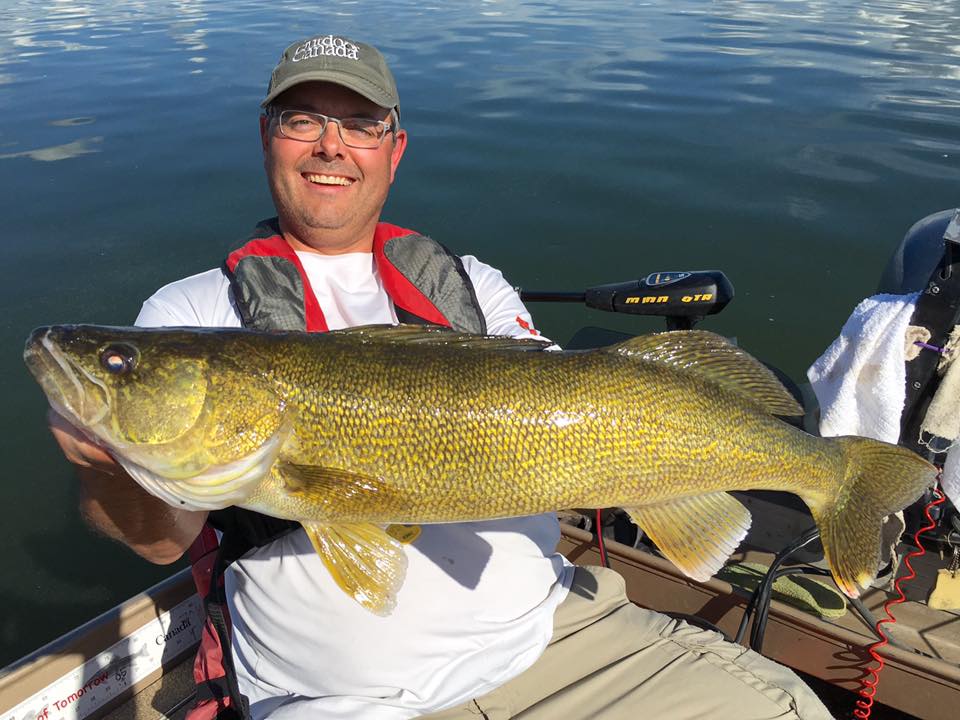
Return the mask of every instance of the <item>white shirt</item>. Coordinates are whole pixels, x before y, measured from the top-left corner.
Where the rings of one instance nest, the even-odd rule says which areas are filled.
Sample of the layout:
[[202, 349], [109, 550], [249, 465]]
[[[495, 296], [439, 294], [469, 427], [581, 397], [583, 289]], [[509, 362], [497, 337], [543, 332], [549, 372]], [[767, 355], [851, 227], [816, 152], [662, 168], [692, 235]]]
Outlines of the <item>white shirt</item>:
[[[407, 547], [408, 571], [393, 614], [379, 618], [360, 607], [335, 584], [301, 529], [237, 560], [226, 573], [228, 603], [235, 630], [233, 648], [241, 691], [249, 697], [253, 718], [353, 718], [397, 720], [436, 711], [484, 694], [524, 671], [539, 657], [552, 635], [554, 609], [565, 597], [573, 574], [569, 563], [555, 551], [560, 529], [553, 514], [497, 521], [423, 526], [421, 535]], [[298, 253], [330, 329], [375, 323], [395, 323], [397, 319], [369, 252], [332, 256]], [[225, 275], [213, 269], [163, 287], [145, 302], [136, 323], [141, 326], [239, 327], [241, 323]], [[527, 337], [536, 334], [527, 310], [500, 272], [470, 256], [462, 257], [491, 334]]]

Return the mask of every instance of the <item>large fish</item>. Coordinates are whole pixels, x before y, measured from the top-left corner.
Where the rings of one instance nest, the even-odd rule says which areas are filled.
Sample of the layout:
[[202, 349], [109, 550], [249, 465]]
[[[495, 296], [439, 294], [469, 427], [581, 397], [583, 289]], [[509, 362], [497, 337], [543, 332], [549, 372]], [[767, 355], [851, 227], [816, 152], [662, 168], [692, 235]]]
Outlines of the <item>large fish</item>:
[[536, 341], [464, 335], [438, 328], [373, 326], [319, 334], [213, 329], [154, 329], [60, 326], [36, 329], [26, 344], [25, 359], [55, 409], [107, 449], [146, 490], [178, 507], [212, 510], [233, 505], [300, 522], [337, 583], [363, 606], [378, 614], [390, 613], [407, 567], [403, 546], [382, 526], [495, 519], [569, 508], [623, 507], [679, 569], [701, 581], [716, 572], [745, 536], [751, 516], [728, 490], [764, 489], [794, 492], [806, 502], [821, 532], [825, 554], [838, 585], [851, 597], [872, 580], [878, 564], [881, 518], [913, 502], [934, 480], [935, 468], [910, 451], [873, 440], [852, 437], [825, 439], [805, 434], [774, 416], [798, 414], [801, 408], [766, 367], [718, 335], [700, 331], [679, 331], [638, 337], [608, 348], [584, 352], [548, 352]]

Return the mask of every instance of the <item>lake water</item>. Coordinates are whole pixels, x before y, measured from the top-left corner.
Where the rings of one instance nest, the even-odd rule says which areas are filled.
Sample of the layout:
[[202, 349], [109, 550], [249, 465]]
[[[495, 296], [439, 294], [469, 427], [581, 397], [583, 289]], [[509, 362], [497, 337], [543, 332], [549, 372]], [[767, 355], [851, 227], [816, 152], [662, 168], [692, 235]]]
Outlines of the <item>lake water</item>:
[[[636, 278], [655, 270], [722, 269], [737, 288], [733, 303], [701, 326], [736, 337], [742, 346], [798, 378], [836, 334], [855, 303], [873, 292], [886, 259], [913, 220], [959, 203], [960, 3], [823, 0], [614, 2], [610, 0], [354, 1], [325, 3], [180, 0], [5, 0], [0, 8], [0, 212], [7, 226], [0, 292], [0, 380], [5, 468], [0, 494], [0, 541], [7, 569], [0, 581], [0, 666], [170, 573], [87, 531], [76, 511], [76, 483], [45, 428], [45, 402], [22, 365], [22, 343], [33, 326], [58, 322], [131, 323], [143, 299], [165, 282], [218, 265], [229, 247], [272, 210], [258, 155], [257, 113], [270, 71], [284, 46], [300, 37], [334, 32], [373, 42], [385, 52], [397, 76], [410, 144], [384, 218], [432, 235], [454, 249], [501, 267], [514, 285], [561, 290]], [[637, 331], [659, 330], [659, 322], [610, 316], [571, 305], [532, 307], [542, 331], [561, 342], [586, 323]]]

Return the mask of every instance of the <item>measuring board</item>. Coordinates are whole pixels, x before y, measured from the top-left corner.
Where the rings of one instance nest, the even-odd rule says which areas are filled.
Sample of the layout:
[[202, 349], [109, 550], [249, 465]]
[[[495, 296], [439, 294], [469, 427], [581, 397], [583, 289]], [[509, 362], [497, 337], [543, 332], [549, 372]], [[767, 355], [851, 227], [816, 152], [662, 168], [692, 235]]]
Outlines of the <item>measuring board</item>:
[[0, 720], [82, 720], [101, 708], [158, 669], [165, 663], [195, 646], [199, 642], [203, 623], [202, 600], [193, 595], [116, 643], [107, 650], [87, 660], [83, 665], [64, 675], [12, 709], [0, 709]]

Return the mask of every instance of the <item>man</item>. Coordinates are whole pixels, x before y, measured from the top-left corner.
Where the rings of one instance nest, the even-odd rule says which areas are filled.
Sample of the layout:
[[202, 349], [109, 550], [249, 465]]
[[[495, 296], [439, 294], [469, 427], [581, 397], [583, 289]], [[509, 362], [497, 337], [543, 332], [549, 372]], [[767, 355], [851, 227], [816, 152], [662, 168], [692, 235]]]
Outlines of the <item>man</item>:
[[[408, 573], [393, 614], [380, 618], [363, 609], [336, 586], [301, 529], [256, 546], [231, 566], [226, 575], [237, 677], [255, 718], [408, 718], [439, 711], [442, 717], [628, 717], [644, 712], [665, 717], [810, 718], [830, 716], [792, 673], [739, 646], [628, 603], [621, 578], [607, 569], [576, 570], [554, 551], [560, 530], [552, 514], [491, 522], [424, 526], [407, 544]], [[377, 49], [345, 38], [325, 34], [289, 46], [272, 75], [260, 123], [264, 163], [278, 218], [259, 225], [252, 240], [228, 257], [225, 266], [166, 286], [145, 302], [137, 322], [145, 326], [190, 325], [326, 330], [371, 323], [435, 321], [463, 330], [527, 337], [536, 335], [528, 312], [499, 272], [471, 257], [456, 258], [430, 239], [378, 220], [407, 143], [394, 79]], [[104, 453], [55, 416], [51, 425], [68, 458], [81, 466], [83, 512], [93, 525], [153, 562], [173, 562], [188, 548], [207, 519], [206, 514], [173, 509], [145, 493]]]

